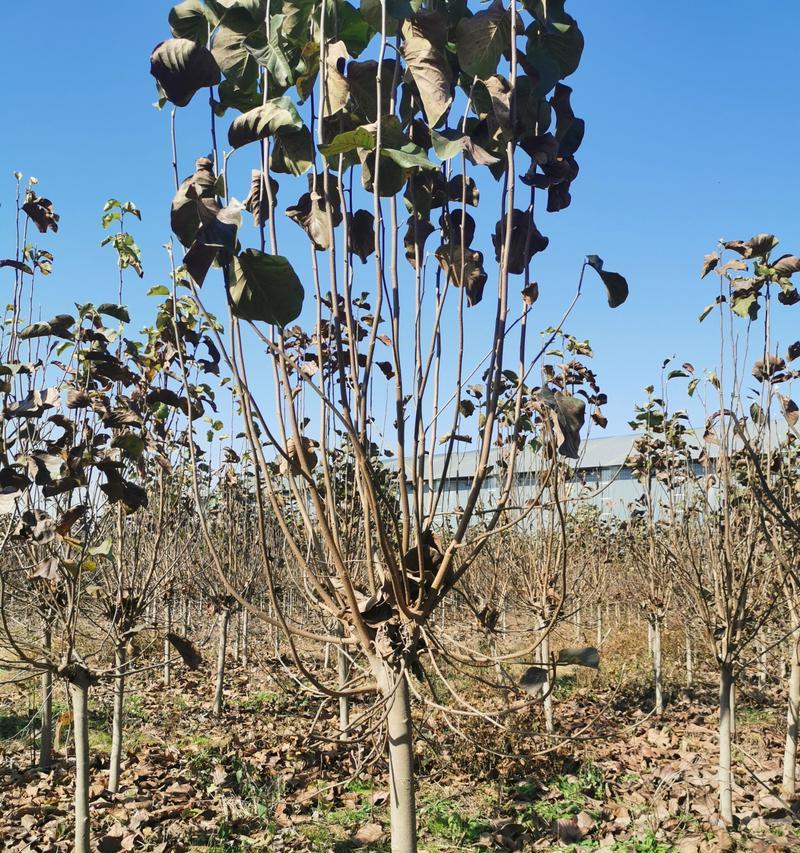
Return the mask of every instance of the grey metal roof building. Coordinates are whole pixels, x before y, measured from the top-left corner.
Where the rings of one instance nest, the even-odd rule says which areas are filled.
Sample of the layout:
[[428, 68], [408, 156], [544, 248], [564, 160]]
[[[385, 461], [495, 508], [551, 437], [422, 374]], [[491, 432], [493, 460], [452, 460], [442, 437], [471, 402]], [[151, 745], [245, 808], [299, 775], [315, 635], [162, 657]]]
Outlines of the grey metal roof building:
[[[581, 445], [578, 459], [571, 463], [575, 470], [573, 481], [569, 487], [571, 511], [579, 505], [591, 505], [603, 515], [621, 517], [628, 516], [630, 505], [644, 494], [644, 486], [634, 475], [631, 464], [634, 453], [634, 442], [642, 433], [626, 435], [584, 439]], [[442, 489], [442, 495], [436, 514], [440, 519], [458, 514], [467, 500], [478, 459], [478, 451], [455, 447]], [[523, 507], [538, 495], [537, 473], [542, 470], [542, 456], [527, 448], [518, 454], [510, 505]], [[502, 451], [494, 449], [490, 457], [490, 471], [481, 490], [480, 503], [482, 509], [490, 511], [496, 506], [504, 479], [504, 470], [497, 465]], [[426, 498], [430, 498], [431, 478], [434, 490], [439, 490], [445, 459], [444, 454], [437, 454], [428, 462], [429, 472], [424, 491]], [[702, 432], [689, 430], [685, 438], [695, 449], [695, 459], [703, 447], [710, 458], [714, 458], [720, 449], [716, 444], [704, 442]], [[787, 432], [786, 424], [773, 424], [770, 434], [772, 444], [784, 440]], [[695, 473], [700, 474], [704, 471], [699, 462], [694, 462]], [[665, 497], [667, 492], [657, 482], [654, 487]]]

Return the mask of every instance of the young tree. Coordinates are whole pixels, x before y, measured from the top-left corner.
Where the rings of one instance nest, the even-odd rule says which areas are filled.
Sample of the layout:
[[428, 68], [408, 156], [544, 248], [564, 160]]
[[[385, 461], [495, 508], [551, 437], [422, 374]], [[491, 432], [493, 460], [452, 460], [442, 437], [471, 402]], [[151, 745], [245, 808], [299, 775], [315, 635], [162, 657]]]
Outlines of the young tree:
[[[392, 849], [398, 853], [416, 850], [413, 735], [409, 680], [439, 653], [434, 613], [479, 556], [491, 536], [530, 514], [510, 502], [519, 454], [533, 433], [549, 430], [561, 455], [576, 456], [586, 403], [551, 381], [532, 388], [526, 380], [561, 327], [553, 329], [539, 352], [530, 352], [525, 329], [539, 288], [531, 275], [532, 258], [548, 245], [533, 219], [537, 201], [546, 194], [548, 212], [567, 208], [584, 126], [570, 107], [571, 88], [560, 82], [578, 67], [584, 37], [561, 3], [545, 4], [427, 9], [381, 2], [356, 9], [341, 0], [277, 12], [258, 0], [182, 2], [169, 14], [173, 37], [155, 47], [150, 65], [165, 101], [184, 108], [201, 88], [211, 87], [212, 157], [198, 160], [195, 172], [179, 185], [172, 206], [172, 229], [187, 250], [173, 283], [187, 281], [201, 308], [209, 299], [199, 291], [218, 264], [230, 313], [224, 333], [214, 339], [234, 379], [256, 475], [261, 550], [273, 617], [285, 634], [300, 677], [309, 688], [326, 696], [378, 693], [368, 715], [388, 738]], [[312, 628], [287, 619], [274, 587], [275, 561], [264, 535], [267, 512], [279, 525], [305, 598], [317, 615]], [[346, 685], [324, 683], [303, 663], [297, 637], [343, 646], [358, 663]], [[461, 507], [449, 532], [438, 525], [442, 494], [462, 442], [474, 439], [476, 451]], [[306, 287], [284, 251], [288, 241], [277, 223], [276, 195], [299, 191], [284, 212], [308, 237]], [[258, 248], [243, 248], [242, 205], [229, 194], [243, 150], [255, 153], [256, 166], [245, 203], [259, 229]], [[239, 604], [250, 606], [234, 587], [213, 536], [199, 481], [194, 497], [215, 570]], [[589, 266], [599, 272], [613, 308], [627, 298], [627, 282], [591, 255], [582, 266], [576, 301]], [[466, 208], [477, 207], [484, 191], [501, 212], [488, 241]], [[343, 455], [352, 465], [344, 511], [334, 461]], [[491, 477], [498, 487], [491, 511], [477, 526], [477, 508]], [[228, 153], [221, 157], [216, 122], [228, 110], [235, 113], [227, 132]], [[253, 371], [255, 347], [265, 354], [271, 394]], [[481, 378], [469, 397], [467, 384], [477, 372]], [[523, 297], [513, 300], [513, 276]]]

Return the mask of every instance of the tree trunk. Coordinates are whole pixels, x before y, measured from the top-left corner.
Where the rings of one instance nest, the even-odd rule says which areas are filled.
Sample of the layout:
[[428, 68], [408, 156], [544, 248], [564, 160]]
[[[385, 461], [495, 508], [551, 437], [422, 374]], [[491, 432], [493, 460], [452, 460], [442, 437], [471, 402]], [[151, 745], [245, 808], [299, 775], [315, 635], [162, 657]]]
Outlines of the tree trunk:
[[693, 686], [694, 666], [693, 652], [691, 638], [688, 629], [685, 635], [686, 659], [686, 684], [689, 689]]
[[604, 625], [602, 605], [598, 604], [596, 610], [596, 646], [600, 651], [603, 641]]
[[720, 671], [719, 696], [719, 806], [721, 820], [729, 825], [733, 822], [732, 801], [732, 774], [731, 763], [732, 729], [732, 711], [731, 702], [733, 682], [733, 675], [731, 663], [722, 663]]
[[124, 696], [127, 665], [127, 656], [124, 643], [120, 643], [115, 650], [115, 662], [116, 676], [114, 684], [114, 695], [112, 729], [112, 740], [109, 769], [108, 790], [114, 793], [118, 792], [123, 739]]
[[241, 621], [241, 657], [243, 666], [247, 667], [249, 663], [249, 611], [245, 609], [242, 614]]
[[658, 615], [654, 615], [650, 623], [652, 629], [651, 634], [651, 645], [654, 679], [655, 701], [655, 712], [659, 717], [663, 712], [664, 708], [663, 689], [662, 656], [662, 632], [661, 619]]
[[385, 667], [382, 688], [388, 702], [389, 786], [391, 825], [391, 853], [417, 853], [413, 734], [409, 689], [404, 675], [398, 679], [397, 674]]
[[166, 636], [172, 632], [173, 604], [172, 594], [168, 594], [165, 604], [165, 635], [163, 647], [163, 681], [165, 687], [170, 687], [171, 683], [171, 645]]
[[240, 642], [241, 620], [240, 614], [234, 617], [233, 643], [233, 655], [236, 665], [238, 666], [240, 662]]
[[89, 773], [88, 697], [90, 680], [88, 671], [79, 666], [72, 674], [69, 685], [72, 709], [75, 746], [75, 779], [74, 812], [75, 819], [74, 848], [75, 853], [90, 853]]
[[767, 642], [762, 632], [759, 636], [758, 641], [759, 656], [758, 677], [758, 682], [762, 687], [766, 685], [768, 680], [768, 663]]
[[796, 785], [796, 771], [798, 736], [798, 728], [800, 724], [800, 650], [798, 646], [800, 639], [798, 632], [800, 628], [800, 614], [796, 607], [792, 607], [791, 615], [793, 632], [791, 637], [792, 645], [790, 660], [790, 669], [787, 710], [787, 729], [783, 762], [783, 772], [782, 789], [785, 795], [794, 797]]
[[231, 615], [231, 611], [226, 609], [220, 614], [219, 623], [218, 652], [217, 656], [216, 675], [216, 683], [214, 700], [212, 712], [216, 716], [221, 716], [224, 702], [223, 694], [228, 632]]
[[[545, 694], [544, 705], [544, 709], [545, 727], [548, 734], [552, 734], [554, 730], [553, 703], [552, 699], [551, 686], [548, 678], [544, 685]], [[549, 676], [550, 638], [549, 633], [543, 637], [540, 647], [540, 660], [543, 667]]]
[[[42, 710], [39, 749], [39, 767], [43, 770], [48, 770], [52, 762], [53, 740], [52, 735], [53, 731], [52, 702], [53, 676], [51, 670], [46, 670], [40, 675], [41, 704]], [[49, 624], [45, 621], [43, 628], [43, 643], [46, 653], [51, 650], [51, 634]]]
[[[349, 677], [349, 662], [343, 646], [337, 647], [338, 679], [340, 689], [346, 685]], [[340, 696], [338, 700], [339, 708], [339, 725], [341, 738], [346, 738], [349, 727], [349, 698], [346, 696]], [[344, 635], [343, 627], [339, 624], [337, 633], [342, 636]]]

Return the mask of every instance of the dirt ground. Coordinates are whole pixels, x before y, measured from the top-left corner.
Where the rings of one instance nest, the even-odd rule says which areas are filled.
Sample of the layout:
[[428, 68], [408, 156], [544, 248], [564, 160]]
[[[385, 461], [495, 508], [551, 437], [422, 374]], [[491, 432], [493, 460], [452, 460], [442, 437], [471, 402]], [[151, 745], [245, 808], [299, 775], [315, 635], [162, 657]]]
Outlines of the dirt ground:
[[[502, 733], [485, 723], [447, 719], [432, 711], [417, 711], [418, 819], [422, 851], [586, 849], [654, 853], [730, 850], [779, 851], [800, 849], [799, 807], [778, 797], [785, 710], [780, 687], [742, 686], [737, 722], [735, 810], [739, 818], [730, 833], [716, 825], [715, 720], [713, 683], [690, 691], [673, 689], [664, 717], [655, 719], [646, 687], [613, 688], [598, 681], [566, 675], [555, 689], [557, 739], [545, 738], [538, 709], [515, 719], [517, 733]], [[95, 689], [91, 727], [93, 761], [91, 791], [95, 841], [100, 851], [313, 851], [388, 850], [387, 767], [370, 743], [343, 746], [319, 738], [335, 710], [332, 702], [319, 711], [319, 700], [301, 695], [276, 662], [264, 659], [257, 667], [231, 668], [223, 718], [211, 717], [211, 673], [178, 671], [168, 690], [154, 675], [136, 678], [126, 700], [126, 747], [120, 792], [114, 796], [105, 789], [111, 707], [107, 686]], [[50, 773], [32, 767], [37, 723], [33, 685], [4, 692], [0, 706], [0, 850], [50, 852], [71, 850], [72, 757], [68, 713], [63, 692], [56, 694], [60, 753]]]

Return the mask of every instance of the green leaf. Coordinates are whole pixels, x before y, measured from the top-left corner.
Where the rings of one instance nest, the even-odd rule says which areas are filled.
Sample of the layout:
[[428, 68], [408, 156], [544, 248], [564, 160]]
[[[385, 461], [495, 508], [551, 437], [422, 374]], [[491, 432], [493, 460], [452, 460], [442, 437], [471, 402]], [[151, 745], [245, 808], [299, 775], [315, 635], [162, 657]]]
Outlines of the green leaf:
[[107, 303], [103, 303], [96, 308], [97, 312], [102, 315], [109, 316], [121, 322], [126, 323], [130, 323], [130, 316], [126, 306]]
[[536, 68], [542, 78], [546, 77], [550, 69], [556, 68], [557, 79], [563, 79], [577, 70], [584, 46], [584, 38], [575, 20], [568, 15], [564, 15], [564, 23], [558, 24], [551, 29], [543, 31], [536, 23], [527, 30], [528, 40], [526, 58], [528, 62]]
[[281, 256], [269, 255], [255, 249], [248, 249], [233, 258], [230, 274], [229, 295], [231, 304], [235, 315], [245, 320], [266, 322], [275, 325], [284, 326], [298, 317], [302, 309], [304, 290], [297, 275], [288, 260]]
[[731, 299], [730, 304], [731, 310], [740, 317], [749, 319], [754, 321], [757, 319], [760, 307], [756, 293], [748, 293], [738, 296], [734, 294]]
[[210, 7], [199, 0], [185, 0], [176, 5], [169, 13], [168, 19], [171, 30], [175, 37], [189, 39], [203, 45], [207, 42], [211, 29], [218, 23], [218, 19]]
[[355, 129], [338, 134], [327, 144], [319, 145], [319, 151], [327, 158], [337, 157], [341, 154], [348, 153], [359, 149], [374, 150], [376, 143], [376, 130], [363, 126]]
[[167, 296], [171, 293], [168, 287], [164, 285], [158, 285], [151, 288], [147, 291], [147, 296]]
[[69, 340], [73, 340], [74, 336], [70, 327], [75, 323], [75, 319], [70, 315], [62, 314], [64, 315], [58, 315], [48, 321], [37, 322], [30, 325], [23, 329], [19, 335], [20, 339], [25, 340], [40, 337], [53, 336]]
[[304, 125], [298, 130], [288, 130], [279, 132], [274, 138], [274, 145], [270, 162], [271, 171], [297, 176], [301, 175], [311, 169], [313, 158], [313, 142], [309, 129]]
[[436, 170], [438, 167], [427, 158], [422, 149], [412, 143], [410, 143], [399, 149], [387, 148], [381, 148], [381, 155], [391, 160], [398, 165], [405, 169], [419, 168]]
[[338, 22], [338, 38], [344, 42], [349, 54], [354, 57], [359, 56], [367, 47], [374, 33], [373, 29], [356, 8], [348, 2], [339, 3], [337, 10]]
[[268, 41], [265, 32], [260, 29], [248, 35], [244, 41], [244, 47], [261, 67], [265, 68], [274, 82], [283, 90], [294, 84], [296, 63], [295, 58], [287, 54], [284, 43], [283, 28], [284, 16], [279, 14], [271, 16], [270, 23], [270, 37]]
[[242, 89], [248, 90], [256, 84], [258, 73], [257, 63], [245, 46], [245, 40], [249, 31], [241, 32], [227, 26], [220, 26], [216, 31], [211, 44], [211, 51], [228, 83], [232, 84]]
[[699, 316], [699, 322], [702, 322], [711, 312], [716, 306], [727, 301], [725, 296], [721, 296], [723, 295], [717, 297], [715, 301], [705, 307]]
[[145, 446], [144, 440], [139, 434], [131, 432], [123, 432], [114, 437], [111, 443], [112, 447], [120, 449], [128, 455], [135, 458], [139, 456], [143, 453]]
[[447, 129], [441, 132], [431, 130], [431, 138], [434, 151], [439, 160], [445, 161], [459, 155], [463, 152], [468, 160], [476, 165], [492, 165], [498, 163], [499, 159], [481, 146], [475, 143], [469, 135], [460, 133], [454, 129]]
[[477, 12], [473, 17], [460, 19], [456, 31], [456, 45], [459, 64], [466, 74], [480, 78], [487, 78], [495, 73], [501, 56], [510, 45], [511, 23], [510, 12], [505, 9], [501, 0], [494, 0], [489, 8]]

